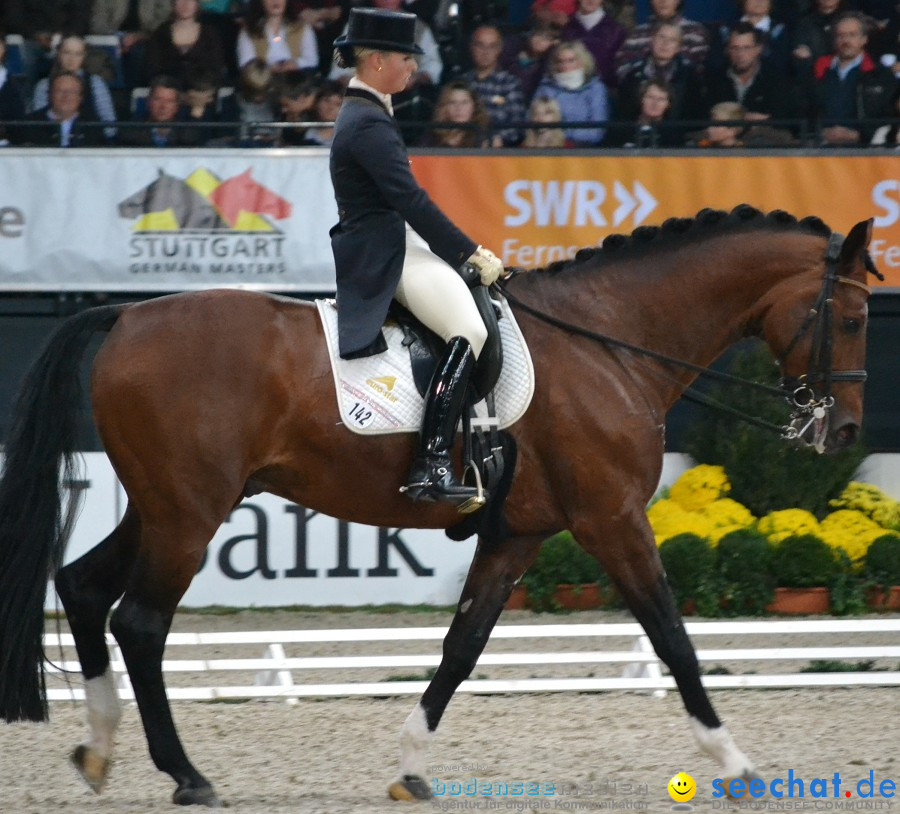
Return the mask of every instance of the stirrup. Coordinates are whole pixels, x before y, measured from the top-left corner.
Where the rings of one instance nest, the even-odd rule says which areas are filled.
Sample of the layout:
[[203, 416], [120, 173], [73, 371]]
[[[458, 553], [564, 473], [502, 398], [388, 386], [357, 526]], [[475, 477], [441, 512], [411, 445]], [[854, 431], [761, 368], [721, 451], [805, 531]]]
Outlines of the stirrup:
[[[458, 487], [469, 492], [474, 488], [476, 494], [455, 495], [451, 492], [442, 491], [435, 480], [427, 478], [410, 482], [399, 488], [400, 493], [405, 494], [415, 502], [445, 502], [454, 504], [460, 514], [469, 514], [481, 509], [487, 502], [487, 495], [482, 485], [480, 475], [475, 467], [467, 464], [467, 469], [471, 467], [475, 472], [476, 486], [472, 487], [459, 483]], [[446, 476], [446, 471], [437, 473]]]

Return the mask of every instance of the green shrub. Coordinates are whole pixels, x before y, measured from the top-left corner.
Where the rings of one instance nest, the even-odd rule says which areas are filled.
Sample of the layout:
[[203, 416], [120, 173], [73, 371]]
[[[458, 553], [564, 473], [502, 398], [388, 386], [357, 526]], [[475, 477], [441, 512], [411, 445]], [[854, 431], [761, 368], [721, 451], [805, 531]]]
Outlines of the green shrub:
[[839, 576], [840, 570], [838, 559], [833, 550], [823, 541], [814, 535], [806, 534], [786, 538], [772, 550], [772, 566], [778, 585], [782, 587], [805, 587], [828, 586]]
[[678, 607], [693, 599], [698, 613], [705, 616], [716, 615], [719, 601], [719, 592], [716, 584], [715, 573], [716, 556], [708, 541], [704, 538], [692, 533], [682, 533], [665, 540], [658, 550]]
[[[772, 511], [787, 508], [804, 508], [821, 518], [829, 512], [828, 501], [839, 496], [865, 457], [867, 452], [859, 445], [833, 455], [819, 455], [814, 450], [789, 445], [775, 433], [758, 428], [727, 414], [705, 409], [702, 421], [695, 422], [685, 434], [685, 450], [699, 463], [723, 466], [732, 486], [729, 496], [747, 507], [759, 518]], [[739, 386], [721, 385], [710, 389], [710, 396], [726, 406], [780, 425], [787, 423], [789, 411], [786, 401]], [[755, 341], [736, 351], [728, 369], [733, 375], [768, 384], [777, 384], [779, 374], [768, 348], [761, 342]]]
[[900, 536], [893, 534], [886, 534], [877, 538], [870, 544], [864, 559], [863, 570], [867, 577], [878, 584], [887, 586], [900, 585]]
[[728, 533], [720, 539], [717, 550], [717, 569], [722, 588], [723, 612], [729, 615], [757, 615], [762, 613], [774, 597], [775, 578], [772, 566], [772, 547], [765, 535], [748, 527]]
[[553, 595], [558, 584], [588, 584], [598, 582], [608, 583], [606, 576], [596, 559], [583, 550], [568, 531], [563, 531], [545, 541], [535, 561], [522, 578], [521, 583], [527, 587], [529, 602], [534, 611], [551, 611], [558, 610], [553, 600]]

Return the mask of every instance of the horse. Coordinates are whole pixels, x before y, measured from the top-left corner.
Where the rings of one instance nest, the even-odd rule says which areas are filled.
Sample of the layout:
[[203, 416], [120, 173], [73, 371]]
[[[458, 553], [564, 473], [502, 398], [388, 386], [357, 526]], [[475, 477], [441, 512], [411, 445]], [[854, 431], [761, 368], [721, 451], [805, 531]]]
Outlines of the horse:
[[[311, 304], [256, 292], [210, 290], [85, 310], [64, 323], [28, 373], [17, 405], [0, 490], [0, 714], [7, 720], [45, 720], [48, 713], [43, 668], [43, 604], [48, 576], [53, 576], [83, 667], [89, 735], [71, 756], [83, 779], [99, 794], [107, 779], [120, 712], [105, 639], [106, 620], [124, 656], [154, 764], [176, 783], [174, 803], [220, 806], [218, 793], [186, 756], [172, 719], [160, 664], [170, 623], [214, 533], [244, 495], [264, 490], [343, 520], [379, 526], [447, 529], [460, 520], [452, 506], [415, 504], [399, 492], [413, 453], [413, 434], [359, 436], [340, 424], [322, 326]], [[793, 434], [830, 452], [856, 442], [862, 417], [866, 322], [871, 221], [858, 222], [844, 239], [820, 221], [740, 206], [728, 213], [712, 210], [610, 238], [570, 260], [512, 276], [503, 285], [533, 357], [537, 390], [526, 414], [508, 430], [517, 447], [517, 465], [502, 514], [502, 533], [481, 534], [443, 649], [441, 665], [400, 729], [400, 761], [388, 793], [396, 799], [427, 799], [427, 752], [449, 700], [476, 663], [509, 595], [547, 538], [565, 528], [602, 564], [676, 682], [696, 740], [729, 777], [756, 778], [754, 765], [717, 715], [702, 685], [696, 656], [670, 591], [645, 510], [661, 475], [666, 412], [702, 369], [743, 336], [761, 336], [780, 363], [785, 389], [802, 424]], [[94, 358], [91, 377], [93, 421], [129, 500], [121, 523], [81, 559], [60, 567], [73, 509], [61, 501], [74, 459], [74, 423], [80, 400], [78, 364], [96, 332], [107, 332]]]

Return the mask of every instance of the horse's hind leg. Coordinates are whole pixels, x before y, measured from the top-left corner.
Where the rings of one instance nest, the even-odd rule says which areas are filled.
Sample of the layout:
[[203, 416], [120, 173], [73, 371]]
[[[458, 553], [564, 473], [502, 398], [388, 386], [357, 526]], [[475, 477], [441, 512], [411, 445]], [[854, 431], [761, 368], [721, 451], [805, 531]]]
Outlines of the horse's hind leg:
[[[162, 660], [166, 640], [177, 605], [195, 575], [208, 542], [231, 505], [226, 503], [220, 515], [210, 522], [206, 511], [203, 518], [185, 510], [182, 521], [158, 520], [152, 525], [143, 516], [139, 551], [123, 597], [110, 619], [110, 628], [121, 649], [143, 723], [151, 758], [158, 769], [170, 775], [178, 784], [172, 800], [181, 805], [200, 804], [215, 808], [222, 805], [210, 783], [191, 764], [178, 737], [167, 696], [162, 671]], [[179, 512], [170, 508], [169, 517]]]
[[133, 563], [139, 537], [140, 521], [130, 506], [117, 528], [97, 546], [80, 558], [62, 568], [56, 576], [56, 588], [62, 601], [74, 639], [84, 678], [89, 733], [87, 741], [74, 750], [72, 760], [84, 779], [96, 793], [100, 793], [107, 779], [112, 753], [114, 736], [121, 714], [105, 638], [106, 620], [111, 606], [122, 594]]
[[419, 702], [411, 712], [402, 728], [400, 738], [400, 767], [398, 775], [389, 788], [389, 795], [398, 800], [426, 799], [432, 795], [424, 777], [429, 745], [450, 699], [458, 687], [470, 674], [488, 641], [491, 632], [514, 586], [536, 556], [543, 538], [511, 538], [492, 545], [480, 540], [466, 579], [455, 615], [443, 643], [443, 656], [439, 667]]
[[[595, 516], [578, 523], [572, 531], [579, 544], [599, 560], [616, 585], [627, 605], [643, 628], [660, 659], [667, 665], [677, 685], [690, 720], [691, 727], [700, 747], [718, 761], [726, 777], [742, 777], [748, 779], [756, 776], [753, 764], [737, 747], [728, 730], [717, 717], [701, 680], [698, 661], [693, 645], [688, 636], [664, 572], [652, 532], [643, 511], [643, 506], [632, 512], [623, 510], [616, 518], [605, 521], [602, 526]], [[608, 541], [621, 541], [612, 546]]]

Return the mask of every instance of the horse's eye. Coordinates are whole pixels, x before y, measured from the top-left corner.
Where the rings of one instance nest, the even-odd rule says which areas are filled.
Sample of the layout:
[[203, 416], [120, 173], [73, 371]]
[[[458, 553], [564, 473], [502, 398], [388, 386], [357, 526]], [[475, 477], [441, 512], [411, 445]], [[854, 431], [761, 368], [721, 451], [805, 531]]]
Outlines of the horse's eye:
[[845, 318], [843, 321], [843, 328], [846, 333], [853, 334], [858, 333], [861, 328], [861, 320], [850, 318]]

